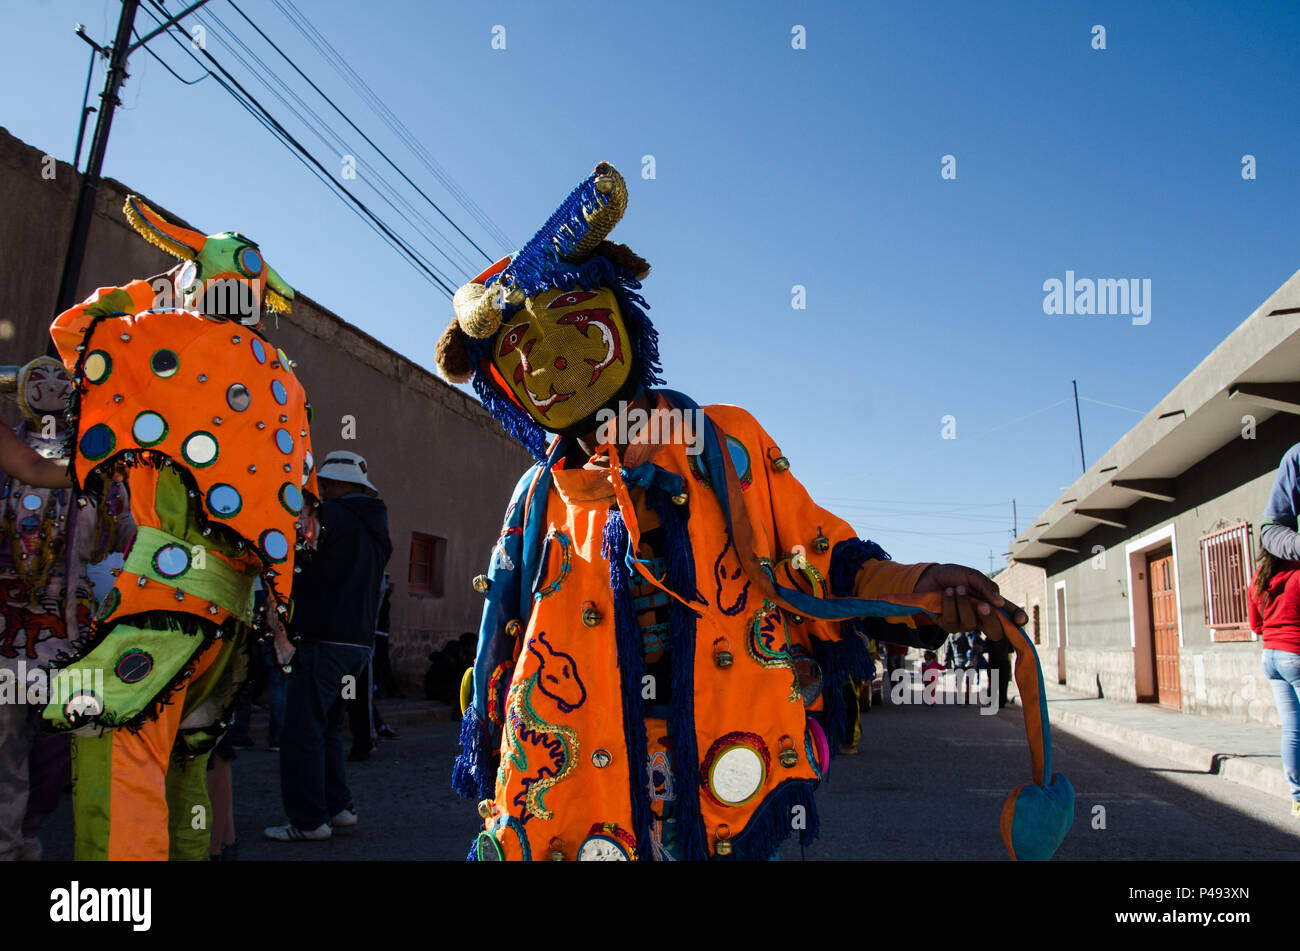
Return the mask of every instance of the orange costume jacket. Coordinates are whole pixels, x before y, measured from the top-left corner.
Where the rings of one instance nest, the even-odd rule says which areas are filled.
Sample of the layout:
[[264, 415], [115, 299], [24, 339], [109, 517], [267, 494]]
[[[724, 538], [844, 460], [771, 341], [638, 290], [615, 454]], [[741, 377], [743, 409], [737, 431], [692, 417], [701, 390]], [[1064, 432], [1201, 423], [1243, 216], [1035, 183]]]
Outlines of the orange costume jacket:
[[[609, 468], [564, 468], [564, 439], [519, 482], [491, 561], [474, 678], [474, 701], [466, 711], [453, 785], [464, 795], [479, 797], [484, 826], [470, 858], [534, 859], [769, 858], [795, 828], [807, 842], [818, 833], [813, 789], [826, 767], [808, 724], [809, 713], [836, 702], [846, 672], [863, 673], [866, 636], [931, 647], [943, 642], [941, 629], [913, 624], [911, 607], [875, 605], [875, 616], [861, 620], [834, 608], [835, 598], [912, 591], [925, 565], [900, 565], [811, 500], [772, 440], [749, 414], [735, 406], [710, 406], [704, 453], [689, 454], [686, 439], [629, 449], [627, 461], [612, 454]], [[645, 604], [664, 604], [667, 667], [647, 667]], [[672, 800], [675, 831], [671, 857], [660, 846], [663, 799]], [[699, 410], [683, 395], [658, 390], [659, 410]], [[654, 533], [656, 559], [647, 558], [642, 534]]]
[[[161, 521], [155, 498], [159, 466], [175, 467], [190, 490], [189, 514], [177, 513], [213, 540], [205, 556], [228, 564], [243, 576], [261, 573], [271, 597], [286, 608], [293, 575], [297, 520], [302, 509], [304, 492], [317, 493], [309, 433], [310, 406], [288, 358], [249, 327], [183, 310], [153, 310], [154, 288], [138, 279], [121, 288], [101, 288], [85, 301], [57, 316], [50, 334], [76, 385], [74, 461], [79, 486], [100, 465], [119, 459], [127, 464], [132, 514], [138, 527], [159, 530]], [[123, 571], [100, 614], [100, 621], [152, 612], [194, 614], [218, 627], [232, 617], [226, 598], [176, 597], [186, 581], [178, 574], [171, 585]], [[183, 573], [189, 569], [189, 556], [176, 552], [177, 568]], [[163, 577], [172, 573], [156, 564]]]

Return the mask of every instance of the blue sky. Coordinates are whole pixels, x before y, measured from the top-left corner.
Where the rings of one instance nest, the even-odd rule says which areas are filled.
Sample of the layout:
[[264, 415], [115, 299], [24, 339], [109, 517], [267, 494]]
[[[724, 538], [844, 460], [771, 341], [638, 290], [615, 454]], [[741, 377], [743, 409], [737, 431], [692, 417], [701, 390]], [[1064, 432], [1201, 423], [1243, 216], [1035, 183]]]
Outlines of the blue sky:
[[[670, 385], [703, 402], [740, 403], [774, 435], [813, 495], [902, 560], [955, 560], [985, 569], [1009, 547], [1013, 497], [1024, 527], [1081, 472], [1070, 381], [1078, 379], [1088, 462], [1094, 461], [1299, 266], [1294, 209], [1300, 206], [1300, 64], [1294, 54], [1300, 10], [1295, 3], [636, 3], [296, 0], [298, 7], [516, 246], [524, 241], [597, 160], [613, 161], [630, 180], [630, 212], [615, 233], [654, 266], [646, 287]], [[209, 78], [186, 87], [141, 50], [133, 55], [104, 170], [209, 231], [233, 228], [252, 235], [293, 286], [427, 367], [450, 302], [380, 240]], [[71, 31], [77, 21], [99, 42], [112, 40], [117, 0], [7, 0], [11, 42], [0, 66], [5, 89], [0, 126], [61, 159], [71, 159], [89, 49]], [[414, 235], [369, 189], [376, 175], [397, 180], [223, 0], [208, 3], [206, 48], [333, 170], [340, 150], [321, 144], [237, 59], [223, 22], [330, 122], [361, 162], [356, 194]], [[361, 102], [271, 0], [234, 0], [494, 258], [503, 252]], [[1150, 279], [1152, 320], [1043, 315], [1044, 280], [1078, 277]], [[199, 65], [164, 36], [150, 43], [185, 80], [203, 75]], [[1244, 154], [1256, 156], [1257, 179], [1242, 180]], [[956, 179], [940, 178], [942, 156], [956, 157]], [[806, 287], [806, 310], [791, 309], [793, 285]], [[1106, 50], [1091, 48], [1095, 24], [1106, 27]], [[957, 439], [941, 439], [944, 416], [955, 416]], [[805, 27], [806, 49], [791, 48], [794, 25]], [[655, 179], [640, 176], [645, 155], [654, 156]], [[496, 25], [505, 27], [505, 49], [491, 48]]]

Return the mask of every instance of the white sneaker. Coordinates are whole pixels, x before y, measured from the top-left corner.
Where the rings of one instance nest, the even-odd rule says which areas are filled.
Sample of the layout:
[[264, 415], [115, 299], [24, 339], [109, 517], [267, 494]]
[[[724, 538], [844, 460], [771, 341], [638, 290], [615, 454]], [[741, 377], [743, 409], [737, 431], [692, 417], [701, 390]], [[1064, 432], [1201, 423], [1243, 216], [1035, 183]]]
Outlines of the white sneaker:
[[290, 823], [282, 826], [268, 827], [264, 829], [265, 837], [272, 840], [284, 842], [299, 841], [320, 841], [329, 839], [333, 833], [329, 823], [322, 823], [319, 827], [309, 830], [299, 829]]
[[336, 828], [342, 828], [355, 826], [358, 822], [358, 816], [356, 810], [345, 808], [333, 816], [329, 821], [329, 826]]

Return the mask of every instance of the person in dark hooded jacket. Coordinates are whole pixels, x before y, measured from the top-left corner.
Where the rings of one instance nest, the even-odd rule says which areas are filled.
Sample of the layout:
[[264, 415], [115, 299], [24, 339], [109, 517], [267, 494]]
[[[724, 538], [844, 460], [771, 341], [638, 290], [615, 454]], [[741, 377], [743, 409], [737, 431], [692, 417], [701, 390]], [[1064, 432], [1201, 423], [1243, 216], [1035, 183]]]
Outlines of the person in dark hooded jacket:
[[294, 580], [289, 627], [299, 642], [288, 687], [287, 709], [281, 737], [281, 788], [289, 823], [265, 829], [266, 836], [279, 842], [329, 839], [333, 828], [356, 825], [356, 808], [346, 784], [341, 727], [347, 701], [365, 692], [379, 606], [380, 581], [392, 551], [387, 522], [387, 510], [368, 478], [365, 459], [353, 452], [337, 451], [327, 456], [317, 474], [321, 496], [318, 543]]

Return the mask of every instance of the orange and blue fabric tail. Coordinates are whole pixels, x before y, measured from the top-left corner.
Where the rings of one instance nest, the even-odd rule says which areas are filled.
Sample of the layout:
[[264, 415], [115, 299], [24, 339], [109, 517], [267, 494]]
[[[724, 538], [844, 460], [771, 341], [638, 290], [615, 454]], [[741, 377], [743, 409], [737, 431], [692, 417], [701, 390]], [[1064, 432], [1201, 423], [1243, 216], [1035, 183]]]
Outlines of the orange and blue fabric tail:
[[1004, 611], [1000, 611], [1003, 630], [1016, 652], [1014, 674], [1022, 705], [1031, 758], [1033, 781], [1019, 786], [1009, 794], [1001, 811], [1000, 832], [1012, 860], [1046, 860], [1052, 857], [1068, 832], [1074, 820], [1074, 790], [1068, 779], [1052, 771], [1052, 749], [1050, 725], [1040, 662], [1032, 643], [1023, 630], [1013, 623]]

